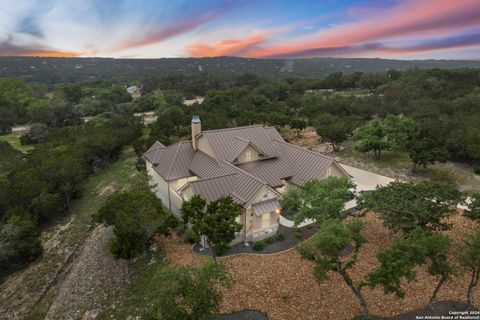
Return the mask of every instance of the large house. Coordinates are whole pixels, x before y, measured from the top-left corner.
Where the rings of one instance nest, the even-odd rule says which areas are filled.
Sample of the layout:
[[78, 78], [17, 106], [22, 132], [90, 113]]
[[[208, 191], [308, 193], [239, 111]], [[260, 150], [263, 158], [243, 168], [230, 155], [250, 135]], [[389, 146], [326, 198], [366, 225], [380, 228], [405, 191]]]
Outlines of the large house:
[[244, 226], [233, 243], [260, 240], [273, 234], [278, 230], [280, 213], [279, 199], [284, 192], [290, 188], [303, 186], [309, 180], [321, 180], [331, 176], [349, 176], [333, 158], [287, 143], [274, 127], [252, 126], [202, 131], [199, 116], [194, 116], [191, 123], [192, 140], [179, 142], [169, 146], [165, 146], [157, 141], [144, 154], [151, 187], [163, 202], [174, 214], [179, 215], [182, 202], [198, 194], [208, 202], [214, 201], [224, 196], [230, 196], [244, 206], [246, 212], [237, 219]]

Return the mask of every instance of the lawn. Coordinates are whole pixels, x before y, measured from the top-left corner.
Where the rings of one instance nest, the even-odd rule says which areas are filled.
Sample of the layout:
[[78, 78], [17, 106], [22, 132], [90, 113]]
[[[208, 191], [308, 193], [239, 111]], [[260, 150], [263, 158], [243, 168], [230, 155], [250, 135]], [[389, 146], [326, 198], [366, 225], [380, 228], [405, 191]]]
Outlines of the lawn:
[[19, 318], [25, 318], [25, 314], [29, 314], [29, 319], [43, 319], [55, 296], [55, 285], [59, 276], [68, 271], [68, 267], [80, 250], [83, 243], [92, 228], [91, 217], [105, 201], [109, 194], [118, 190], [129, 190], [133, 185], [144, 183], [146, 177], [136, 171], [135, 166], [137, 158], [132, 149], [130, 148], [123, 152], [119, 159], [108, 168], [98, 174], [87, 179], [83, 187], [83, 196], [74, 201], [71, 213], [60, 217], [42, 232], [42, 242], [44, 246], [44, 253], [42, 257], [27, 268], [16, 273], [7, 278], [5, 282], [0, 285], [0, 314], [17, 314]]
[[16, 133], [11, 133], [7, 135], [0, 135], [0, 141], [5, 141], [9, 143], [16, 149], [24, 153], [25, 153], [33, 149], [35, 147], [32, 145], [21, 145], [20, 141], [21, 133], [15, 132]]

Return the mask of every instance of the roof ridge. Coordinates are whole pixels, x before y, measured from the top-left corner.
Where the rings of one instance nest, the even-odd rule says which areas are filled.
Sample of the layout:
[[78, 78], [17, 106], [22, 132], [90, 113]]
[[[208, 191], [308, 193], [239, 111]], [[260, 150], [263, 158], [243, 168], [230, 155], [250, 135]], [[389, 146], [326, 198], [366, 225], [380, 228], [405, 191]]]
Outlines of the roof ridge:
[[236, 130], [248, 128], [259, 127], [267, 128], [266, 127], [260, 124], [261, 125], [256, 125], [244, 126], [238, 127], [224, 128], [220, 129], [206, 130], [201, 132], [201, 133], [216, 132], [221, 131]]
[[224, 163], [228, 165], [246, 175], [265, 185], [269, 185], [267, 183], [255, 176], [236, 166], [224, 160], [222, 160]]
[[170, 167], [167, 173], [167, 176], [170, 177], [171, 173], [171, 172], [176, 161], [175, 161], [178, 155], [182, 141], [179, 142], [178, 143], [177, 141], [176, 146], [177, 144], [174, 156], [170, 165]]
[[229, 176], [239, 174], [235, 172], [231, 172], [233, 173], [228, 173], [221, 175], [212, 177], [204, 178], [199, 179], [187, 182], [190, 184], [194, 183], [201, 182], [214, 179], [221, 178]]
[[295, 147], [295, 148], [308, 152], [312, 154], [321, 156], [330, 160], [336, 161], [335, 160], [335, 159], [331, 157], [325, 155], [321, 153], [304, 148], [305, 147], [297, 146], [297, 145], [276, 139], [272, 139], [272, 141], [278, 142]]

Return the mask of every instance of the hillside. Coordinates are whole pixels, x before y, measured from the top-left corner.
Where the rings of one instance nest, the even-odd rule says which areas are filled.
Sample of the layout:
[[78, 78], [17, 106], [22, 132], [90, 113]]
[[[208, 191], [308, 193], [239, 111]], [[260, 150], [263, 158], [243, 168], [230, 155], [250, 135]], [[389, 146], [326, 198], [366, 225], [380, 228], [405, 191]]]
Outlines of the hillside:
[[399, 60], [348, 58], [275, 59], [254, 59], [227, 57], [203, 58], [173, 58], [151, 59], [123, 59], [101, 58], [54, 58], [32, 57], [0, 57], [0, 77], [21, 77], [29, 81], [46, 83], [77, 82], [99, 80], [132, 81], [150, 75], [158, 75], [176, 73], [192, 74], [205, 73], [213, 73], [219, 75], [226, 75], [248, 73], [252, 73], [269, 78], [296, 76], [305, 77], [323, 77], [333, 72], [339, 72], [350, 73], [358, 71], [367, 72], [378, 72], [393, 69], [401, 70], [415, 68], [427, 69], [434, 68], [452, 69], [457, 68], [480, 68], [480, 61], [448, 60]]

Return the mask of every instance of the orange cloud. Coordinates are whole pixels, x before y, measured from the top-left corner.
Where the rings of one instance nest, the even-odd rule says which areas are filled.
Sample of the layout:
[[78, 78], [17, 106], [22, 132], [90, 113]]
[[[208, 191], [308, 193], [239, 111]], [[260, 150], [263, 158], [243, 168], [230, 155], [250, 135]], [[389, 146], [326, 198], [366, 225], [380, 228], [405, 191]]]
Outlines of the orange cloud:
[[216, 42], [212, 45], [203, 44], [199, 43], [188, 45], [186, 49], [192, 56], [197, 57], [227, 56], [234, 56], [239, 55], [248, 51], [252, 48], [261, 43], [265, 41], [264, 35], [253, 35], [253, 36], [241, 39], [229, 39], [221, 40]]
[[367, 42], [411, 36], [439, 35], [447, 31], [457, 30], [478, 25], [480, 18], [480, 2], [476, 0], [411, 0], [406, 3], [393, 8], [378, 11], [374, 17], [370, 16], [368, 20], [340, 25], [331, 28], [309, 36], [303, 36], [294, 40], [289, 44], [281, 44], [254, 50], [247, 56], [254, 57], [294, 57], [298, 55], [305, 56], [305, 52], [312, 51], [316, 49], [342, 47], [356, 45]]
[[18, 55], [22, 56], [43, 57], [77, 57], [82, 55], [84, 54], [80, 52], [68, 51], [34, 51], [32, 52], [24, 53]]

